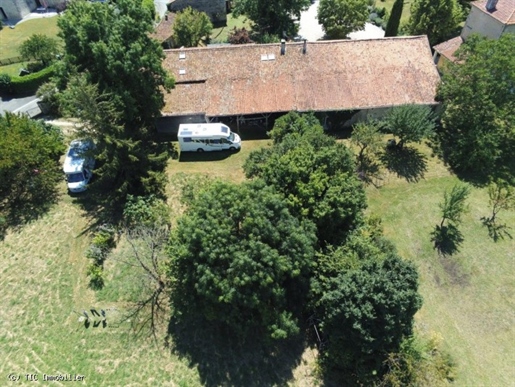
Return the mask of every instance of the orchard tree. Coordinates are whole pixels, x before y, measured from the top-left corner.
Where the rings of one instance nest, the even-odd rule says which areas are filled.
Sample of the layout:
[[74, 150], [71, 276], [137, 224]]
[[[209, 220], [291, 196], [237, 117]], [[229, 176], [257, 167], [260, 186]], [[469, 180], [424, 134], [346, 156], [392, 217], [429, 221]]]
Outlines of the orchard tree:
[[[290, 117], [286, 117], [277, 123], [271, 133], [274, 140], [281, 138], [280, 142], [271, 147], [252, 152], [244, 165], [245, 174], [249, 178], [255, 177], [263, 179], [267, 185], [271, 186], [284, 195], [292, 213], [300, 218], [308, 218], [316, 224], [319, 245], [340, 244], [348, 233], [362, 223], [363, 211], [366, 207], [366, 201], [362, 185], [356, 176], [352, 153], [343, 143], [336, 143], [335, 139], [324, 134], [319, 123], [312, 126], [306, 125], [306, 118], [290, 112]], [[290, 128], [284, 127], [287, 122]]]
[[404, 0], [395, 0], [386, 26], [385, 33], [385, 37], [397, 36], [401, 18], [404, 4]]
[[500, 211], [506, 210], [515, 209], [515, 188], [505, 181], [499, 179], [490, 183], [488, 187], [489, 203], [492, 209], [491, 215], [487, 217], [482, 217], [481, 220], [486, 227], [488, 228], [489, 236], [495, 241], [502, 239], [507, 235], [510, 239], [512, 238], [508, 231], [511, 228], [507, 225], [502, 223], [498, 223], [498, 219], [497, 216]]
[[233, 16], [237, 17], [241, 15], [245, 15], [255, 23], [254, 31], [258, 31], [263, 35], [271, 35], [279, 37], [283, 37], [284, 32], [288, 35], [295, 35], [297, 31], [297, 27], [293, 21], [300, 18], [300, 13], [308, 8], [310, 4], [310, 0], [233, 0]]
[[433, 134], [434, 130], [436, 126], [435, 121], [435, 116], [430, 107], [421, 105], [403, 105], [401, 106], [393, 107], [387, 114], [384, 120], [384, 124], [385, 130], [400, 138], [399, 147], [402, 148], [405, 143], [412, 142], [419, 142], [423, 139]]
[[464, 239], [459, 227], [461, 223], [461, 217], [467, 210], [465, 202], [470, 192], [469, 186], [464, 184], [457, 184], [452, 188], [450, 192], [444, 191], [444, 200], [439, 206], [442, 213], [442, 218], [440, 224], [435, 226], [431, 234], [431, 240], [433, 241], [435, 249], [444, 255], [451, 255], [458, 251]]
[[33, 60], [40, 61], [45, 68], [56, 56], [58, 52], [58, 44], [56, 39], [43, 34], [36, 33], [32, 35], [20, 45], [19, 51], [22, 57], [28, 60]]
[[357, 161], [357, 166], [359, 170], [366, 169], [366, 166], [383, 150], [384, 146], [383, 136], [380, 130], [382, 125], [377, 121], [358, 122], [354, 125], [350, 139], [351, 143], [358, 147], [358, 153], [356, 157]]
[[411, 15], [407, 27], [407, 32], [412, 35], [427, 35], [431, 46], [435, 45], [442, 42], [458, 33], [460, 25], [464, 18], [462, 9], [456, 0], [414, 0], [411, 6]]
[[322, 26], [327, 36], [332, 39], [345, 39], [349, 33], [354, 31], [363, 30], [366, 22], [369, 16], [368, 4], [368, 0], [320, 0], [317, 17], [319, 22]]
[[512, 184], [515, 180], [515, 92], [515, 35], [505, 34], [497, 40], [484, 39], [477, 36], [470, 36], [457, 54], [458, 61], [450, 65], [444, 76], [438, 92], [439, 98], [443, 101], [442, 128], [436, 134], [443, 159], [456, 171], [468, 173], [473, 172], [475, 176], [487, 178], [491, 177], [504, 179]]
[[173, 83], [161, 65], [164, 54], [158, 42], [150, 38], [149, 33], [154, 29], [150, 13], [141, 3], [128, 0], [117, 0], [116, 3], [103, 4], [98, 2], [76, 1], [70, 3], [65, 14], [58, 19], [59, 33], [65, 44], [65, 55], [58, 72], [58, 89], [68, 88], [62, 99], [68, 113], [81, 119], [85, 134], [96, 139], [99, 153], [99, 165], [97, 186], [109, 189], [110, 198], [117, 202], [123, 202], [128, 194], [163, 194], [165, 178], [163, 171], [166, 165], [167, 153], [163, 145], [155, 143], [155, 121], [164, 105], [163, 88], [173, 87]]
[[173, 26], [173, 35], [174, 43], [176, 46], [197, 47], [203, 38], [208, 38], [211, 33], [213, 26], [207, 14], [194, 9], [190, 7], [188, 7], [177, 13]]
[[282, 196], [276, 193], [270, 188], [257, 183], [238, 185], [216, 182], [196, 195], [185, 214], [179, 220], [170, 244], [171, 270], [174, 287], [172, 293], [172, 306], [178, 319], [196, 314], [226, 329], [243, 339], [282, 339], [299, 333], [299, 316], [305, 303], [313, 261], [315, 237], [313, 224], [298, 220], [289, 212]]

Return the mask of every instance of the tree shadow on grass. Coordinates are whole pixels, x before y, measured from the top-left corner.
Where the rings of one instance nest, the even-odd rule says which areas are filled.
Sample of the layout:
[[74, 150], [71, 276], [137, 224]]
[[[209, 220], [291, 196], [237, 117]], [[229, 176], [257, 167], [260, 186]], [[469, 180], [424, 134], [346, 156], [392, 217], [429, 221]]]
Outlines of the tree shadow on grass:
[[301, 335], [295, 338], [269, 345], [257, 335], [244, 343], [238, 341], [234, 334], [205, 320], [185, 321], [179, 323], [171, 319], [169, 326], [169, 335], [166, 343], [176, 355], [189, 361], [189, 365], [198, 369], [202, 384], [208, 386], [239, 386], [243, 387], [260, 386], [285, 385], [293, 378], [292, 370], [299, 364], [305, 345]]
[[404, 178], [409, 182], [417, 182], [424, 177], [424, 174], [427, 170], [426, 157], [416, 149], [408, 146], [401, 147], [397, 146], [392, 146], [387, 148], [381, 157], [381, 161], [386, 168], [390, 171], [397, 174], [398, 177]]
[[60, 195], [57, 188], [50, 190], [45, 190], [31, 189], [26, 191], [18, 192], [5, 199], [4, 203], [0, 203], [0, 241], [4, 239], [8, 229], [17, 229], [28, 223], [38, 219], [50, 210], [52, 206], [58, 202]]

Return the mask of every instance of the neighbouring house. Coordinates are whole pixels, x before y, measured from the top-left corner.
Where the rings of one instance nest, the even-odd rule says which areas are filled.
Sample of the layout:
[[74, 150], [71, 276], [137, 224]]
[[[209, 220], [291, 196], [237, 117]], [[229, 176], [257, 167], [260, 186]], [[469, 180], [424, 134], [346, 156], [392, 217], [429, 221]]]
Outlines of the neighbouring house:
[[352, 120], [373, 116], [379, 116], [392, 106], [407, 104], [436, 105], [435, 96], [440, 77], [433, 61], [429, 44], [426, 36], [361, 40], [347, 40], [288, 43], [236, 45], [165, 50], [164, 68], [175, 77], [176, 87], [169, 93], [165, 93], [165, 104], [157, 130], [173, 133], [180, 122], [191, 122], [235, 119], [239, 123], [250, 117], [260, 116], [266, 118], [272, 114], [293, 111], [335, 112], [348, 111], [357, 111]]
[[0, 0], [0, 20], [19, 20], [34, 11], [38, 9], [42, 10], [48, 8], [55, 8], [65, 2], [64, 0]]
[[168, 9], [173, 12], [178, 12], [189, 6], [199, 11], [205, 12], [210, 18], [214, 26], [217, 27], [225, 26], [227, 19], [227, 9], [228, 5], [226, 0], [171, 0], [168, 4]]
[[176, 13], [166, 13], [155, 29], [155, 32], [150, 36], [159, 41], [164, 49], [169, 49], [174, 47], [173, 38], [173, 25], [175, 18]]
[[[434, 46], [434, 61], [441, 69], [448, 61], [452, 62], [456, 60], [454, 54], [461, 45], [471, 34], [475, 33], [491, 39], [499, 39], [504, 33], [515, 33], [515, 0], [478, 0], [471, 3], [471, 9], [464, 26], [460, 35], [447, 41]], [[440, 60], [443, 56], [444, 60]]]

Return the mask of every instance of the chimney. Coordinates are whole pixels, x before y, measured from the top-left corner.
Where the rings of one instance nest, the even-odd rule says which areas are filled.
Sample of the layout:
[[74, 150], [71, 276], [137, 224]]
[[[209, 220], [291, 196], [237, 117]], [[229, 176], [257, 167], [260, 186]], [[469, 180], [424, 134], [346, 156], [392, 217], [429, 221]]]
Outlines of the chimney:
[[488, 0], [486, 6], [486, 10], [490, 12], [494, 12], [492, 11], [496, 10], [496, 5], [498, 1], [499, 0]]
[[285, 55], [285, 49], [286, 51], [285, 44], [285, 39], [281, 39], [281, 49], [280, 53], [281, 55]]
[[307, 50], [307, 39], [303, 39], [303, 48], [302, 53], [305, 54], [306, 54]]

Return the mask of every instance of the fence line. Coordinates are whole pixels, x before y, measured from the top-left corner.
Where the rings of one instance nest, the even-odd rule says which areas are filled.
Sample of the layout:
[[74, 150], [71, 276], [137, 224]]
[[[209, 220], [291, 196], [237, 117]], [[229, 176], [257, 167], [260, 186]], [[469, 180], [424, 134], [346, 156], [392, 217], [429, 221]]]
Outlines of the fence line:
[[16, 56], [18, 57], [13, 57], [4, 59], [0, 59], [0, 66], [8, 65], [11, 64], [20, 63], [24, 61], [24, 58], [20, 56]]

